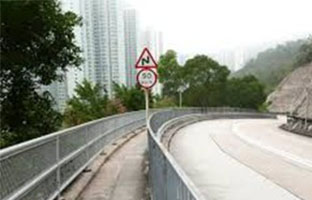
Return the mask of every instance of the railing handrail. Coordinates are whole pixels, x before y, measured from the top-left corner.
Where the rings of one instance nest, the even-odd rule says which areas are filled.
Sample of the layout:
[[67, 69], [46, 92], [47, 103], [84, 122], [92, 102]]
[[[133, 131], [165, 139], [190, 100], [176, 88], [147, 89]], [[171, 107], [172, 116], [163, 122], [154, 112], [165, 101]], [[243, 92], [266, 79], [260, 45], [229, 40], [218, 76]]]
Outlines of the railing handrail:
[[83, 170], [101, 152], [105, 145], [142, 126], [145, 124], [145, 111], [135, 111], [111, 116], [95, 120], [77, 126], [62, 130], [28, 141], [0, 150], [0, 171], [1, 175], [0, 184], [1, 188], [0, 193], [0, 199], [9, 200], [24, 199], [46, 199], [51, 200], [58, 196]]
[[[196, 199], [197, 200], [205, 200], [205, 199], [201, 193], [196, 187], [189, 177], [186, 174], [183, 169], [182, 169], [174, 158], [164, 145], [162, 144], [161, 139], [158, 134], [157, 136], [155, 132], [154, 133], [148, 122], [148, 130], [151, 131], [150, 134], [153, 138], [154, 140], [159, 146], [167, 158], [169, 162], [175, 169], [186, 186], [191, 189], [190, 191], [192, 194]], [[165, 123], [160, 127], [158, 131], [161, 132], [165, 129], [168, 125], [177, 120], [177, 118], [173, 118]], [[197, 115], [199, 114], [190, 114], [186, 116], [181, 116], [184, 117], [188, 117]], [[151, 118], [152, 117], [148, 118], [151, 119]]]
[[[192, 181], [186, 174], [173, 157], [165, 146], [161, 141], [162, 135], [168, 127], [170, 129], [170, 125], [183, 119], [188, 117], [192, 118], [197, 117], [201, 120], [206, 119], [200, 117], [205, 113], [212, 118], [218, 117], [217, 114], [224, 114], [219, 116], [236, 116], [239, 112], [241, 116], [250, 117], [269, 117], [269, 118], [277, 116], [272, 113], [261, 113], [254, 110], [234, 108], [187, 108], [177, 109], [175, 108], [160, 112], [156, 112], [150, 116], [147, 125], [151, 146], [149, 146], [150, 162], [151, 192], [152, 199], [157, 200], [162, 200], [179, 199], [184, 200], [188, 199], [197, 200], [204, 200], [205, 198]], [[179, 176], [172, 182], [179, 185], [172, 186], [172, 183], [168, 183], [168, 177], [167, 173], [172, 173], [168, 176], [171, 177], [173, 172]], [[186, 187], [186, 193], [178, 194], [182, 189]], [[160, 123], [155, 121], [157, 121], [156, 117], [160, 118]], [[168, 116], [165, 118], [165, 112], [168, 112]], [[181, 182], [185, 185], [183, 186], [177, 183]], [[162, 114], [160, 113], [164, 113], [164, 116], [157, 116]], [[157, 145], [159, 150], [153, 146]], [[153, 162], [159, 163], [155, 166]], [[171, 171], [170, 164], [174, 171]], [[170, 191], [174, 190], [175, 194]], [[153, 126], [152, 123], [156, 123]], [[165, 175], [161, 173], [165, 172]]]
[[0, 160], [4, 155], [8, 154], [13, 151], [17, 151], [18, 150], [32, 145], [38, 143], [54, 138], [59, 135], [65, 134], [65, 133], [77, 130], [83, 128], [99, 123], [115, 118], [117, 118], [121, 116], [125, 116], [130, 115], [141, 112], [143, 111], [134, 111], [132, 112], [127, 112], [114, 115], [108, 116], [98, 119], [87, 122], [71, 127], [64, 129], [45, 135], [17, 144], [1, 149], [0, 150]]

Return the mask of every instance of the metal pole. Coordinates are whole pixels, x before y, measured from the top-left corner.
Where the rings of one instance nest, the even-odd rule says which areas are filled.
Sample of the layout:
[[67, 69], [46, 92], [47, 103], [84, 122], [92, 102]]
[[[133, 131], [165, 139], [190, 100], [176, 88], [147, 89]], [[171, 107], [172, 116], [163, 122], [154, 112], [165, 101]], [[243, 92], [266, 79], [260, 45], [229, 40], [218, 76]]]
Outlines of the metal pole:
[[179, 92], [179, 106], [181, 109], [182, 105], [182, 92]]
[[60, 140], [59, 135], [57, 135], [56, 140], [56, 155], [57, 169], [56, 174], [57, 188], [58, 192], [57, 196], [57, 200], [60, 200], [61, 198], [61, 181], [60, 164]]
[[149, 98], [148, 89], [144, 89], [145, 93], [145, 102], [146, 116], [146, 128], [148, 126], [148, 122], [149, 110]]
[[307, 102], [306, 111], [305, 126], [306, 127], [308, 127], [308, 122], [309, 108], [309, 95], [308, 88], [306, 88]]

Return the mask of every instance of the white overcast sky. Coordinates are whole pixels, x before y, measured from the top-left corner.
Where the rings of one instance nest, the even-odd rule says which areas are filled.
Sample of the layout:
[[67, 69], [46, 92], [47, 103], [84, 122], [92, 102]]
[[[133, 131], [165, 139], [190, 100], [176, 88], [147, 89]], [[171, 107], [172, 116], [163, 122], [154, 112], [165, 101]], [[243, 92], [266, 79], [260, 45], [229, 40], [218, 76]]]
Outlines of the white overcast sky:
[[166, 49], [170, 48], [182, 53], [199, 53], [216, 52], [221, 50], [258, 45], [269, 42], [290, 40], [305, 36], [309, 33], [312, 33], [312, 0], [126, 0], [140, 12], [140, 23], [144, 26], [150, 26], [163, 32]]

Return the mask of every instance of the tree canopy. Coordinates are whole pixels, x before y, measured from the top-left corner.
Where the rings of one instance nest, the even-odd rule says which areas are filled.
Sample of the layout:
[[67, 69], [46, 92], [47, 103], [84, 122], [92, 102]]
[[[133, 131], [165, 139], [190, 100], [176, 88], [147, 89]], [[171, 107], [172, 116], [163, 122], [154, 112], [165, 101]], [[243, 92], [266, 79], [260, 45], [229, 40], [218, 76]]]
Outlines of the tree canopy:
[[299, 66], [307, 64], [311, 62], [312, 62], [312, 36], [310, 36], [310, 38], [300, 47], [299, 52], [297, 65]]
[[180, 66], [177, 61], [177, 57], [176, 53], [172, 50], [168, 50], [164, 55], [160, 56], [159, 63], [158, 61], [158, 66], [159, 82], [163, 84], [163, 90], [162, 92], [164, 96], [176, 96], [178, 93], [178, 88], [182, 86], [184, 84], [183, 81], [183, 73]]
[[110, 114], [107, 107], [108, 103], [108, 97], [105, 93], [101, 86], [97, 84], [93, 85], [90, 81], [85, 80], [80, 84], [78, 84], [75, 90], [75, 95], [67, 102], [67, 106], [64, 113], [64, 123], [68, 126], [78, 125], [79, 124], [96, 119], [106, 116]]
[[255, 109], [259, 109], [266, 99], [266, 96], [264, 90], [264, 85], [259, 82], [254, 76], [251, 75], [240, 78], [233, 78], [229, 79], [226, 88], [225, 93], [226, 105], [233, 107], [251, 108]]
[[223, 91], [225, 90], [226, 82], [228, 76], [230, 72], [227, 67], [219, 65], [217, 62], [208, 57], [204, 55], [200, 55], [188, 60], [183, 68], [184, 73], [185, 81], [189, 87], [186, 91], [185, 104], [189, 106], [201, 106], [205, 107], [210, 106], [224, 106], [223, 95]]
[[[123, 85], [114, 84], [114, 98], [120, 100], [120, 101], [122, 104], [127, 110], [128, 111], [135, 111], [140, 110], [145, 108], [145, 95], [143, 90], [138, 87], [140, 86], [135, 86], [130, 88]], [[150, 99], [151, 100], [152, 100], [151, 96]]]
[[81, 62], [79, 55], [80, 49], [75, 45], [73, 28], [80, 23], [80, 18], [71, 12], [62, 12], [59, 4], [54, 0], [46, 0], [44, 1], [1, 1], [1, 33], [0, 37], [1, 45], [1, 66], [0, 70], [1, 80], [0, 108], [1, 116], [1, 141], [5, 140], [7, 144], [11, 144], [52, 132], [58, 129], [60, 122], [60, 115], [52, 109], [52, 98], [47, 94], [38, 94], [38, 90], [41, 85], [49, 85], [54, 81], [62, 79], [57, 71], [65, 71], [68, 66], [78, 66]]
[[251, 76], [240, 78], [229, 78], [230, 71], [226, 67], [221, 65], [217, 62], [205, 55], [198, 55], [188, 60], [187, 61], [184, 66], [178, 66], [176, 59], [176, 55], [174, 51], [171, 50], [161, 57], [159, 62], [160, 64], [159, 74], [161, 83], [163, 83], [163, 91], [164, 99], [170, 102], [171, 105], [177, 105], [177, 96], [179, 87], [184, 86], [185, 91], [183, 93], [183, 106], [196, 106], [207, 107], [226, 106], [250, 108], [258, 109], [265, 100], [264, 86], [253, 76]]

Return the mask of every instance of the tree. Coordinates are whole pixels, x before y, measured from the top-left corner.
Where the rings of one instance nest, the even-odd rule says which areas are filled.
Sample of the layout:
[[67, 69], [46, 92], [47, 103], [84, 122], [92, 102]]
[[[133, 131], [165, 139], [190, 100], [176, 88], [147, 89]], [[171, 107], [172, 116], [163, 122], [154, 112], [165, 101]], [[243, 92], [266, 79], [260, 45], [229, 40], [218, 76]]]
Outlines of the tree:
[[80, 124], [89, 121], [96, 119], [112, 114], [112, 113], [108, 112], [108, 104], [109, 102], [108, 97], [105, 93], [105, 91], [101, 88], [99, 84], [93, 85], [90, 81], [84, 80], [82, 84], [78, 84], [75, 90], [76, 95], [75, 95], [67, 102], [67, 106], [64, 113], [64, 122], [66, 126], [71, 126]]
[[63, 79], [56, 71], [65, 71], [67, 66], [78, 66], [81, 62], [79, 55], [80, 49], [74, 44], [74, 35], [73, 30], [76, 25], [80, 24], [80, 19], [74, 13], [70, 12], [62, 13], [59, 3], [54, 0], [46, 0], [44, 1], [1, 1], [1, 34], [0, 38], [1, 44], [1, 70], [0, 68], [1, 80], [0, 108], [1, 116], [1, 136], [7, 140], [7, 144], [11, 144], [49, 133], [57, 130], [59, 123], [55, 120], [59, 118], [59, 114], [52, 110], [52, 99], [47, 95], [39, 95], [37, 92], [40, 85], [48, 85], [57, 80]]
[[[125, 106], [127, 111], [135, 111], [140, 110], [145, 108], [145, 96], [144, 92], [138, 85], [134, 87], [130, 88], [127, 88], [127, 87], [123, 85], [119, 85], [115, 83], [114, 86], [114, 97], [115, 99], [119, 99], [123, 106]], [[153, 99], [151, 93], [149, 93], [149, 100], [151, 107], [152, 105]]]
[[204, 55], [198, 55], [193, 58], [188, 60], [183, 68], [183, 72], [185, 81], [190, 87], [185, 91], [184, 98], [184, 104], [190, 106], [204, 106], [202, 107], [211, 106], [222, 106], [225, 104], [224, 97], [224, 91], [226, 87], [226, 84], [229, 73], [230, 73], [227, 67], [219, 65], [217, 62], [208, 57]]
[[310, 38], [300, 47], [299, 52], [298, 58], [297, 60], [297, 64], [300, 66], [307, 64], [311, 62], [312, 62], [312, 36], [310, 36]]
[[184, 84], [184, 82], [182, 68], [178, 63], [177, 60], [176, 52], [172, 50], [168, 50], [164, 55], [160, 56], [160, 57], [158, 65], [159, 82], [163, 84], [163, 90], [162, 92], [164, 96], [172, 97], [176, 98], [178, 94], [177, 89]]
[[266, 99], [266, 96], [264, 90], [264, 85], [259, 82], [254, 76], [250, 75], [251, 76], [247, 76], [240, 78], [233, 78], [228, 81], [226, 89], [226, 102], [228, 106], [234, 107], [249, 108], [256, 109], [260, 109]]

